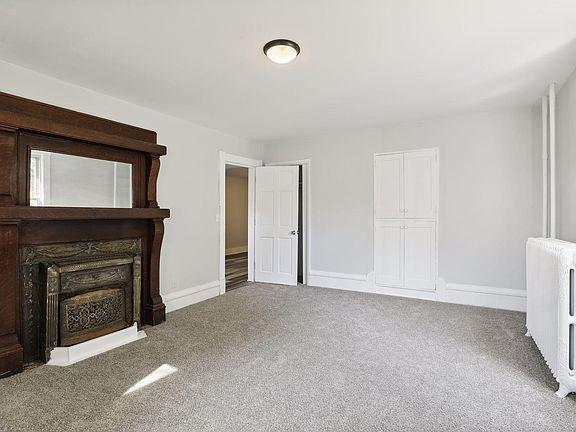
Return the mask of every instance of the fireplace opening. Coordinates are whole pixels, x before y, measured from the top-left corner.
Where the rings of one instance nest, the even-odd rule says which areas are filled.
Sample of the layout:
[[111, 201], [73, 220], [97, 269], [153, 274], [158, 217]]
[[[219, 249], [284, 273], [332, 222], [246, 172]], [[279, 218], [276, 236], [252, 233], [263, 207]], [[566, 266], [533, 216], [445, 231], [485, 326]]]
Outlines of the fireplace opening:
[[60, 346], [70, 346], [98, 336], [122, 329], [130, 325], [125, 310], [126, 301], [123, 290], [115, 288], [99, 290], [81, 294], [59, 302], [59, 310]]
[[27, 246], [22, 247], [23, 287], [23, 315], [25, 326], [23, 334], [25, 361], [30, 362], [38, 360], [49, 362], [51, 350], [57, 347], [67, 347], [99, 337], [140, 323], [141, 293], [141, 239], [122, 240], [82, 242], [49, 245]]

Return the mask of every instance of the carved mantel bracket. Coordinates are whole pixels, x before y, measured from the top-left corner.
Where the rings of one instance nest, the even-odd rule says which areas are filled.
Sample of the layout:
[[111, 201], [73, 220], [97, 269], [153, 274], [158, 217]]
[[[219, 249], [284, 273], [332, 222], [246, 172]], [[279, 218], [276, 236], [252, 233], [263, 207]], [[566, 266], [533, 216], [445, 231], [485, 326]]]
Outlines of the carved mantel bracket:
[[[160, 265], [159, 260], [150, 260], [150, 284], [149, 295], [146, 300], [144, 308], [145, 320], [152, 325], [160, 324], [166, 320], [165, 306], [160, 295]], [[159, 256], [164, 234], [164, 226], [163, 219], [154, 219], [151, 228], [151, 250], [150, 257], [154, 257]]]

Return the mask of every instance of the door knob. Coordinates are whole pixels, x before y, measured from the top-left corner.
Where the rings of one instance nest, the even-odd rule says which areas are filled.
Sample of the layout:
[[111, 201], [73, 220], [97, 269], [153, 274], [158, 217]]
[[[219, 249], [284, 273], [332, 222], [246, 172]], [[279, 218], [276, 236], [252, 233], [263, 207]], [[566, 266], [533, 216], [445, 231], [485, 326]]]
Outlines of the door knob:
[[297, 232], [299, 231], [293, 230], [289, 233], [292, 235], [295, 235], [299, 233]]

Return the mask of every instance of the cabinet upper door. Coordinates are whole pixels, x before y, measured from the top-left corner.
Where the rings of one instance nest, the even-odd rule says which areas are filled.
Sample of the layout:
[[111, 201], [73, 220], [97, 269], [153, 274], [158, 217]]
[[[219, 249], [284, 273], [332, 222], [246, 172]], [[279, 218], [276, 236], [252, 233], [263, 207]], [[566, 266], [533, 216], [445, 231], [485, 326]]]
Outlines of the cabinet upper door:
[[404, 284], [405, 288], [420, 290], [435, 290], [436, 278], [436, 233], [435, 222], [423, 221], [405, 220], [403, 234], [405, 239], [404, 264]]
[[375, 222], [374, 253], [375, 283], [378, 285], [403, 288], [404, 278], [404, 222], [401, 220], [384, 220]]
[[375, 169], [374, 173], [375, 177], [375, 215], [376, 219], [392, 218], [399, 218], [403, 217], [404, 198], [403, 183], [403, 156], [400, 152], [399, 154], [379, 155], [375, 157]]
[[427, 218], [436, 219], [437, 197], [437, 153], [433, 150], [424, 150], [426, 151], [409, 152], [404, 154], [404, 169], [403, 173], [404, 181], [404, 200], [403, 213], [405, 218]]

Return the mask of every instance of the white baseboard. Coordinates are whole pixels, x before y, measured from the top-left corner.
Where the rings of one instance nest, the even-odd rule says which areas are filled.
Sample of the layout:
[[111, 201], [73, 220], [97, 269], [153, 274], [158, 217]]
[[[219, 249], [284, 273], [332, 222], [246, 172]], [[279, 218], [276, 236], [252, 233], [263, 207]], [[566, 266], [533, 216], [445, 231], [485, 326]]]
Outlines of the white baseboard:
[[220, 293], [220, 281], [214, 281], [208, 283], [185, 289], [174, 292], [170, 292], [162, 295], [166, 308], [166, 312], [171, 312], [184, 307], [200, 302], [219, 295]]
[[56, 347], [51, 352], [50, 359], [47, 364], [51, 366], [68, 366], [102, 353], [146, 337], [145, 331], [138, 331], [138, 327], [135, 322], [133, 326], [78, 344], [68, 347]]
[[366, 292], [372, 292], [366, 275], [354, 274], [346, 274], [311, 270], [308, 274], [308, 281], [307, 285], [314, 286], [347, 290]]
[[408, 289], [393, 287], [375, 286], [375, 292], [381, 294], [394, 296], [399, 297], [411, 298], [425, 300], [437, 301], [437, 296], [435, 291], [428, 291]]
[[242, 253], [246, 253], [248, 251], [248, 247], [246, 246], [242, 246], [238, 247], [228, 248], [225, 250], [225, 255], [230, 255]]
[[439, 277], [436, 291], [423, 291], [375, 285], [372, 275], [337, 273], [313, 270], [309, 272], [308, 285], [328, 288], [364, 292], [444, 302], [450, 303], [485, 307], [508, 310], [521, 311], [526, 311], [526, 292], [522, 290], [466, 284], [447, 283]]
[[449, 303], [462, 304], [525, 312], [526, 310], [526, 291], [517, 289], [501, 288], [477, 285], [464, 284], [446, 283], [440, 279], [437, 288], [437, 292], [438, 300]]

